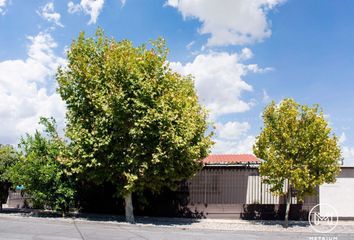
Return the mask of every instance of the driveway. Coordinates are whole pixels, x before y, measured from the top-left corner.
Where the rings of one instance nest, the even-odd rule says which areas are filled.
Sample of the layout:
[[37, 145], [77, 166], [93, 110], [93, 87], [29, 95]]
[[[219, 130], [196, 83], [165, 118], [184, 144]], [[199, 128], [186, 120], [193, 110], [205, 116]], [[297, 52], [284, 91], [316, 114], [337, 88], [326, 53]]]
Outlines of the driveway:
[[354, 233], [350, 232], [344, 233], [337, 232], [330, 235], [322, 234], [316, 234], [311, 232], [287, 231], [260, 231], [255, 228], [255, 231], [249, 230], [229, 230], [207, 229], [179, 226], [140, 224], [133, 225], [124, 223], [117, 223], [97, 221], [76, 220], [72, 219], [23, 217], [15, 216], [0, 215], [0, 240], [18, 239], [55, 240], [101, 240], [130, 239], [155, 240], [164, 239], [168, 240], [205, 239], [216, 239], [220, 240], [241, 239], [249, 240], [258, 239], [272, 239], [290, 240], [294, 239], [319, 240], [335, 240], [354, 239]]

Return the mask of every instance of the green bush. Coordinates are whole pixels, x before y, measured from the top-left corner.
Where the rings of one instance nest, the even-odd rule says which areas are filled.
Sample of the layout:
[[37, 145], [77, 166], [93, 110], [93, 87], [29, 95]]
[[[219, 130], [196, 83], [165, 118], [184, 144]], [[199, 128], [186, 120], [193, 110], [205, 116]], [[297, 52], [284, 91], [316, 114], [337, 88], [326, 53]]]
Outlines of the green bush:
[[16, 151], [12, 146], [8, 145], [0, 145], [0, 211], [2, 208], [2, 203], [5, 203], [7, 199], [9, 189], [11, 185], [7, 177], [9, 168], [16, 164], [18, 160], [18, 155]]
[[21, 141], [19, 151], [21, 155], [19, 160], [9, 171], [8, 177], [14, 186], [19, 185], [24, 185], [23, 191], [31, 196], [31, 201], [34, 207], [50, 209], [56, 211], [66, 212], [74, 205], [75, 189], [75, 180], [66, 170], [65, 160], [69, 153], [68, 144], [58, 136], [54, 119], [41, 118], [40, 122], [45, 128], [44, 133], [36, 131], [34, 135], [27, 134]]

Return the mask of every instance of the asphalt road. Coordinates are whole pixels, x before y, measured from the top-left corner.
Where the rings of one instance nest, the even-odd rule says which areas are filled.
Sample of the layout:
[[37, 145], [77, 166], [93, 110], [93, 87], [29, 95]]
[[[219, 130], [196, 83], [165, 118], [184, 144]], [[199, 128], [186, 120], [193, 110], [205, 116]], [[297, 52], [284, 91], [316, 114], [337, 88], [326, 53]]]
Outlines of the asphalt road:
[[[354, 234], [342, 234], [338, 233], [330, 235], [289, 232], [270, 232], [248, 231], [224, 231], [197, 229], [187, 229], [171, 227], [148, 226], [121, 224], [114, 224], [101, 222], [83, 221], [76, 221], [69, 219], [64, 220], [58, 219], [45, 219], [26, 217], [0, 217], [0, 240], [24, 239], [47, 240], [111, 240], [132, 239], [143, 240], [177, 240], [196, 239], [200, 240], [205, 239], [209, 239], [227, 240], [234, 239], [255, 240], [253, 239], [286, 240], [298, 239], [307, 240], [335, 240], [354, 239]], [[316, 239], [315, 237], [322, 237]]]

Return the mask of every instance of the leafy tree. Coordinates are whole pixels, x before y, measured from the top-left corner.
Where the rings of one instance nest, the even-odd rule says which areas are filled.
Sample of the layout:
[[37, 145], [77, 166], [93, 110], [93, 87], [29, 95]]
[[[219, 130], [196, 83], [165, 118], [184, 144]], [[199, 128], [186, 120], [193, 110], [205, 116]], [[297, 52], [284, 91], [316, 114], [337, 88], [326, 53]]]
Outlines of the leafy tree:
[[68, 155], [68, 148], [66, 142], [59, 137], [56, 129], [56, 125], [54, 119], [40, 118], [40, 124], [44, 126], [44, 131], [45, 135], [43, 135], [37, 130], [33, 136], [28, 134], [21, 139], [20, 148], [21, 157], [18, 163], [13, 166], [9, 171], [8, 177], [14, 185], [22, 185], [25, 187], [24, 191], [30, 195], [32, 203], [37, 207], [47, 207], [56, 211], [60, 211], [64, 214], [73, 203], [75, 193], [74, 182], [73, 178], [67, 174], [65, 162]]
[[95, 38], [85, 38], [84, 33], [80, 34], [78, 39], [73, 42], [68, 53], [68, 67], [59, 69], [57, 76], [60, 95], [67, 105], [67, 135], [71, 140], [76, 157], [71, 166], [73, 171], [82, 173], [85, 177], [98, 182], [111, 182], [117, 187], [117, 194], [124, 196], [127, 222], [134, 222], [132, 199], [132, 193], [148, 189], [157, 192], [164, 186], [172, 188], [176, 186], [178, 182], [194, 175], [201, 166], [201, 159], [207, 156], [211, 143], [211, 134], [207, 135], [208, 125], [206, 120], [207, 114], [198, 101], [192, 78], [179, 75], [171, 70], [166, 59], [167, 51], [164, 41], [160, 39], [152, 43], [149, 49], [146, 45], [134, 47], [130, 41], [126, 40], [119, 42], [104, 36], [102, 30], [98, 30]]
[[[266, 108], [263, 114], [264, 127], [259, 135], [253, 148], [255, 155], [264, 160], [260, 166], [260, 175], [264, 177], [264, 182], [271, 185], [271, 191], [277, 194], [286, 195], [286, 203], [285, 226], [288, 227], [288, 218], [291, 201], [291, 191], [296, 192], [298, 199], [302, 200], [306, 194], [314, 194], [318, 186], [324, 183], [332, 183], [336, 181], [336, 177], [340, 170], [340, 163], [341, 153], [335, 135], [331, 133], [331, 129], [318, 105], [311, 107], [304, 105], [300, 105], [291, 99], [285, 99], [278, 106], [273, 102]], [[289, 185], [288, 189], [285, 184]]]
[[2, 204], [6, 201], [8, 194], [9, 189], [11, 185], [7, 178], [7, 173], [10, 167], [14, 165], [18, 160], [18, 155], [16, 151], [12, 146], [8, 145], [0, 145], [0, 210], [2, 210]]

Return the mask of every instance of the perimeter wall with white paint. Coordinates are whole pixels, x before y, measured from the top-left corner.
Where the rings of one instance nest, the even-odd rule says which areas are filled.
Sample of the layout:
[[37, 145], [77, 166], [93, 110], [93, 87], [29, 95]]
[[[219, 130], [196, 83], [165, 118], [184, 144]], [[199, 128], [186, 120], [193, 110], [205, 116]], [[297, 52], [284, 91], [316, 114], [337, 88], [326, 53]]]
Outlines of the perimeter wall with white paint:
[[[340, 175], [337, 178], [336, 183], [332, 184], [325, 184], [320, 187], [319, 200], [320, 204], [329, 204], [334, 207], [337, 212], [338, 216], [344, 218], [354, 218], [354, 167], [342, 167]], [[321, 207], [320, 211], [321, 213]]]

